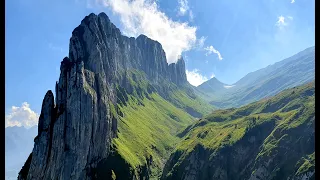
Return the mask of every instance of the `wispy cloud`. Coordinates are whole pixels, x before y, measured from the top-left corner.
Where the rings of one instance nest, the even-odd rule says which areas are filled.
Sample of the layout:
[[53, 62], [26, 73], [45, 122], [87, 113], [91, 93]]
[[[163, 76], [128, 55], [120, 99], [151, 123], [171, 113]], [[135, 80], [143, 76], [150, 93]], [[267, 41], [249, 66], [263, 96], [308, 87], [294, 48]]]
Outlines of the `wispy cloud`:
[[277, 20], [276, 24], [278, 27], [286, 26], [287, 25], [285, 21], [285, 17], [281, 15], [281, 16], [278, 17], [278, 22]]
[[155, 1], [143, 0], [134, 0], [130, 1], [124, 0], [100, 0], [100, 4], [109, 8], [115, 13], [119, 15], [120, 20], [124, 27], [123, 32], [125, 35], [132, 36], [137, 36], [141, 34], [144, 34], [152, 39], [159, 41], [164, 49], [166, 53], [168, 63], [176, 62], [180, 54], [193, 48], [197, 40], [196, 33], [197, 27], [189, 26], [188, 23], [183, 23], [174, 21], [167, 16], [167, 15], [160, 11]]
[[178, 0], [179, 6], [179, 10], [178, 14], [182, 16], [183, 16], [187, 13], [189, 9], [188, 0]]
[[193, 22], [194, 18], [194, 15], [192, 11], [189, 6], [188, 0], [178, 0], [178, 16], [182, 16], [189, 15], [189, 21], [192, 22]]
[[223, 59], [219, 51], [217, 50], [211, 45], [212, 46], [208, 46], [203, 49], [207, 51], [205, 55], [207, 56], [213, 53], [217, 54], [219, 60], [222, 60]]
[[38, 124], [38, 121], [39, 115], [32, 110], [27, 102], [23, 102], [25, 103], [22, 103], [21, 107], [12, 106], [12, 107], [8, 115], [5, 115], [5, 127], [14, 126], [24, 126], [25, 128], [29, 128], [33, 126]]
[[289, 23], [288, 21], [292, 21], [294, 19], [292, 18], [294, 17], [290, 16], [285, 17], [281, 15], [278, 17], [278, 19], [275, 25], [278, 27], [280, 28], [278, 29], [282, 29], [290, 24]]
[[292, 5], [294, 2], [295, 4], [295, 0], [291, 0]]
[[188, 63], [189, 59], [189, 56], [188, 55], [184, 55], [183, 58], [186, 63]]
[[197, 47], [196, 48], [200, 50], [202, 50], [205, 42], [207, 38], [208, 37], [201, 36], [203, 37], [200, 37], [197, 41]]
[[204, 82], [208, 80], [208, 78], [207, 77], [200, 74], [198, 69], [195, 69], [191, 71], [186, 70], [186, 73], [188, 82], [194, 86], [198, 86]]

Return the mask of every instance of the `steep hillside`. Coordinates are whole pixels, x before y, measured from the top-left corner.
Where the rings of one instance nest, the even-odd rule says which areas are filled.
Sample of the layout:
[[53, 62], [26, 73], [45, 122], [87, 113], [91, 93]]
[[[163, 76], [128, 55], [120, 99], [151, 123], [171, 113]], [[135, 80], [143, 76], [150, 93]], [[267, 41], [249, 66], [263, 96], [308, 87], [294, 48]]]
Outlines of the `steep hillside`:
[[168, 64], [161, 44], [142, 35], [136, 38], [129, 38], [122, 35], [119, 29], [112, 24], [105, 12], [98, 15], [91, 14], [83, 19], [81, 23], [72, 33], [69, 49], [69, 56], [64, 58], [61, 63], [59, 80], [56, 84], [55, 95], [50, 90], [45, 95], [39, 120], [38, 131], [33, 150], [19, 174], [19, 179], [115, 179], [141, 179], [145, 178], [158, 179], [162, 168], [172, 149], [179, 139], [176, 134], [195, 119], [212, 111], [212, 106], [202, 100], [195, 94], [186, 78], [184, 61], [181, 57], [176, 63]]
[[263, 179], [315, 179], [314, 175], [315, 171], [315, 137], [314, 135], [315, 129], [314, 125], [315, 121], [315, 91], [314, 82], [305, 85], [286, 90], [271, 98], [267, 98], [240, 108], [235, 108], [223, 110], [218, 110], [206, 116], [184, 130], [180, 135], [184, 140], [178, 145], [175, 151], [171, 156], [165, 167], [162, 179], [216, 179], [227, 180], [248, 179], [252, 180]]
[[203, 97], [203, 93], [207, 95], [207, 100], [213, 105], [219, 108], [239, 107], [246, 104], [268, 97], [272, 96], [280, 92], [285, 89], [291, 88], [309, 82], [313, 81], [315, 77], [315, 47], [311, 47], [302, 51], [291, 57], [259, 70], [251, 73], [242, 78], [231, 87], [222, 91], [216, 87], [209, 89], [207, 88], [205, 92], [201, 87], [210, 84], [211, 79], [196, 88], [202, 93], [197, 93]]

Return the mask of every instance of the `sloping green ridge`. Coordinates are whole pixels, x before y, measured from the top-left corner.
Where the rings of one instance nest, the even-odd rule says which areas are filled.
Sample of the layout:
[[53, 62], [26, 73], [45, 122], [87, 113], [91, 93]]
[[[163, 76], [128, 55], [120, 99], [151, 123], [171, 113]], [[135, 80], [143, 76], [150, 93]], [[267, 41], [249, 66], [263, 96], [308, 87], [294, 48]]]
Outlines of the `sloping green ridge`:
[[151, 173], [156, 176], [163, 166], [164, 160], [168, 158], [172, 149], [175, 144], [179, 140], [176, 136], [177, 132], [192, 122], [192, 117], [163, 99], [157, 94], [151, 94], [151, 99], [144, 98], [139, 106], [135, 98], [131, 97], [131, 98], [127, 106], [120, 107], [121, 111], [124, 112], [124, 117], [120, 119], [118, 129], [119, 130], [118, 137], [114, 139], [114, 143], [119, 154], [133, 167], [143, 166], [148, 163], [146, 158], [152, 157], [155, 172]]
[[175, 151], [171, 156], [164, 170], [163, 179], [183, 179], [190, 176], [191, 172], [186, 170], [196, 166], [197, 162], [203, 161], [198, 164], [202, 172], [193, 172], [192, 177], [196, 177], [196, 179], [210, 179], [214, 177], [216, 179], [250, 179], [285, 179], [288, 177], [294, 178], [309, 173], [311, 176], [314, 169], [314, 143], [314, 125], [315, 115], [314, 82], [301, 86], [286, 90], [273, 97], [256, 102], [240, 108], [233, 108], [225, 110], [217, 110], [201, 119], [185, 129], [180, 135], [184, 140], [177, 147]]
[[110, 171], [106, 178], [110, 176], [114, 176], [127, 179], [146, 177], [152, 179], [159, 179], [165, 162], [169, 157], [174, 147], [181, 139], [176, 135], [196, 119], [184, 109], [190, 109], [198, 115], [203, 115], [208, 113], [212, 110], [212, 106], [198, 98], [190, 92], [188, 92], [188, 88], [178, 86], [169, 82], [162, 82], [162, 84], [153, 84], [148, 80], [143, 72], [135, 70], [126, 71], [124, 83], [116, 87], [117, 91], [118, 103], [114, 104], [110, 102], [112, 113], [117, 120], [118, 124], [118, 132], [112, 143], [113, 154], [112, 163], [122, 163], [122, 168], [106, 166], [101, 170]]

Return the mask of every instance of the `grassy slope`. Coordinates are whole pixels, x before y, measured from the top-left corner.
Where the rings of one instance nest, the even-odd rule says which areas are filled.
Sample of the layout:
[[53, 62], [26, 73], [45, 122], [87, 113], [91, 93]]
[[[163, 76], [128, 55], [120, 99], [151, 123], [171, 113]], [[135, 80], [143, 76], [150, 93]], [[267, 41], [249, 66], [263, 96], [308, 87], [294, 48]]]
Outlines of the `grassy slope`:
[[201, 117], [206, 114], [211, 113], [214, 107], [210, 105], [199, 97], [195, 95], [191, 96], [186, 92], [182, 90], [176, 90], [171, 93], [170, 94], [170, 101], [178, 107], [182, 108], [182, 109], [195, 117]]
[[[209, 112], [213, 109], [209, 104], [202, 101], [197, 96], [191, 96], [182, 88], [178, 88], [172, 84], [168, 84], [172, 89], [167, 90], [169, 99], [165, 99], [158, 94], [146, 78], [144, 73], [134, 70], [132, 70], [127, 77], [130, 86], [132, 86], [132, 92], [128, 93], [123, 90], [119, 96], [124, 103], [118, 103], [117, 107], [113, 108], [114, 114], [117, 114], [116, 110], [122, 114], [118, 116], [118, 137], [113, 139], [114, 148], [117, 152], [130, 166], [136, 175], [138, 169], [146, 165], [152, 159], [151, 165], [149, 164], [151, 171], [151, 179], [158, 179], [165, 162], [168, 158], [173, 148], [180, 139], [176, 136], [178, 132], [182, 130], [194, 121], [193, 117], [184, 110], [188, 107], [203, 115]], [[117, 177], [117, 171], [113, 172]]]
[[300, 176], [306, 174], [307, 172], [311, 172], [315, 170], [315, 152], [314, 152], [311, 154], [306, 156], [301, 158], [301, 159], [296, 165], [297, 169], [295, 175], [299, 177]]
[[[265, 161], [271, 156], [277, 156], [282, 153], [283, 147], [291, 147], [285, 142], [291, 142], [291, 145], [298, 143], [292, 138], [302, 138], [300, 133], [306, 129], [312, 129], [314, 124], [314, 82], [309, 84], [292, 89], [286, 90], [272, 98], [262, 100], [237, 109], [218, 110], [211, 114], [206, 116], [189, 127], [182, 133], [184, 139], [176, 149], [176, 154], [179, 154], [175, 161], [168, 167], [173, 169], [167, 173], [169, 176], [179, 171], [179, 166], [183, 166], [190, 153], [193, 152], [197, 145], [200, 145], [212, 154], [210, 158], [214, 158], [214, 154], [218, 153], [226, 147], [231, 147], [242, 139], [251, 129], [263, 127], [263, 125], [271, 121], [274, 125], [273, 129], [265, 139], [258, 150], [255, 159], [256, 164], [251, 166], [253, 175], [255, 168], [259, 168], [259, 163]], [[312, 166], [306, 160], [296, 172], [302, 172]], [[308, 142], [308, 144], [312, 146], [312, 142]], [[285, 163], [285, 161], [281, 161], [280, 164]]]

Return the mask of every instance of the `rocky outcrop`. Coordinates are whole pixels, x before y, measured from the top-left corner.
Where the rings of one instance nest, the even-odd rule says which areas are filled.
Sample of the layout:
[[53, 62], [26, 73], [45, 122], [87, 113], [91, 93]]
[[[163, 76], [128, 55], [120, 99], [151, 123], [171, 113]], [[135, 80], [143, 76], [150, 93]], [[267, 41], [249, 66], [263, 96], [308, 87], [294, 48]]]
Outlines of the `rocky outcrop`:
[[177, 64], [168, 65], [165, 54], [160, 43], [152, 40], [141, 34], [137, 39], [122, 36], [120, 30], [113, 25], [105, 13], [100, 13], [99, 15], [91, 14], [83, 19], [81, 23], [72, 33], [69, 49], [69, 57], [64, 58], [60, 66], [61, 73], [55, 89], [55, 100], [52, 92], [48, 91], [43, 101], [39, 124], [38, 135], [35, 139], [33, 151], [17, 179], [94, 179], [97, 175], [97, 169], [111, 157], [111, 139], [117, 136], [117, 113], [113, 110], [119, 99], [117, 95], [117, 85], [129, 92], [131, 87], [126, 85], [127, 73], [133, 69], [144, 72], [149, 82], [156, 84], [171, 80], [178, 85], [187, 84], [184, 62], [181, 58]]
[[93, 72], [99, 72], [108, 75], [106, 78], [107, 82], [117, 82], [113, 81], [119, 73], [132, 69], [137, 69], [146, 73], [148, 78], [151, 82], [158, 83], [164, 80], [179, 79], [180, 83], [187, 83], [184, 62], [182, 58], [175, 64], [171, 64], [170, 71], [166, 58], [165, 53], [160, 43], [151, 39], [144, 35], [137, 36], [137, 38], [122, 36], [120, 30], [111, 23], [108, 17], [105, 13], [100, 13], [99, 15], [91, 14], [85, 18], [77, 28], [73, 32], [70, 41], [70, 48], [69, 57], [72, 62], [83, 61], [86, 69]]
[[175, 83], [176, 84], [184, 84], [187, 80], [185, 70], [185, 63], [182, 57], [180, 57], [177, 62], [169, 65], [169, 72], [171, 81]]

